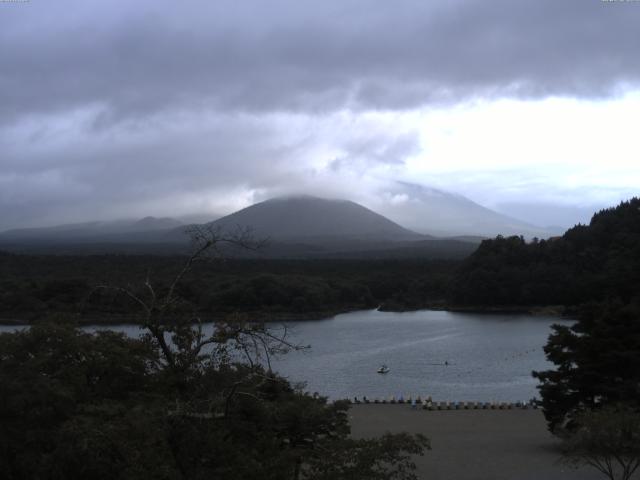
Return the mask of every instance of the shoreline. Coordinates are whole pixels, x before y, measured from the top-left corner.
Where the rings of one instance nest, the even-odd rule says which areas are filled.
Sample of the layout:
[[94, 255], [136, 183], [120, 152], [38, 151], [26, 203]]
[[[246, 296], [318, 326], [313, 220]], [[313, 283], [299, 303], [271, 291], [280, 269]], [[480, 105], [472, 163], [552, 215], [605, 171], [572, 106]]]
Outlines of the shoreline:
[[455, 305], [443, 303], [432, 303], [419, 308], [385, 308], [384, 303], [377, 309], [384, 312], [393, 312], [398, 313], [418, 311], [423, 310], [444, 311], [460, 313], [501, 314], [520, 314], [541, 315], [552, 315], [564, 317], [574, 314], [575, 307], [560, 305], [535, 305], [531, 306], [521, 305], [490, 306], [474, 305]]
[[[235, 315], [248, 317], [255, 321], [270, 323], [294, 321], [320, 321], [344, 313], [349, 313], [367, 309], [356, 308], [352, 309], [331, 310], [308, 312], [257, 312], [253, 311], [243, 312], [221, 312], [216, 314], [200, 317], [201, 323], [213, 323]], [[55, 317], [77, 323], [81, 326], [100, 325], [120, 325], [127, 324], [138, 325], [142, 324], [139, 316], [135, 315], [114, 314], [102, 316], [94, 315], [81, 315], [77, 313], [57, 313]], [[26, 326], [46, 322], [46, 318], [29, 319], [25, 318], [6, 318], [0, 318], [0, 326]]]
[[[536, 316], [557, 316], [563, 318], [570, 318], [575, 312], [575, 308], [561, 305], [537, 306], [461, 306], [441, 304], [428, 305], [420, 308], [400, 309], [385, 309], [383, 304], [377, 308], [347, 307], [338, 309], [304, 312], [275, 312], [257, 311], [221, 312], [200, 317], [202, 323], [210, 323], [220, 321], [227, 317], [236, 315], [248, 317], [255, 321], [269, 323], [297, 321], [321, 321], [342, 314], [374, 310], [395, 313], [415, 312], [423, 310], [434, 311], [444, 311], [458, 313], [468, 313], [505, 315], [510, 314], [526, 314]], [[58, 318], [74, 322], [81, 326], [102, 325], [141, 324], [138, 316], [121, 314], [103, 315], [81, 315], [77, 313], [67, 313], [61, 312], [52, 314]], [[24, 318], [29, 316], [22, 317], [10, 317], [0, 318], [0, 326], [25, 326], [45, 322], [46, 318]]]
[[460, 313], [503, 314], [528, 314], [536, 316], [542, 316], [549, 315], [563, 317], [569, 316], [573, 313], [573, 309], [567, 306], [561, 305], [533, 306], [454, 306], [456, 305], [442, 309], [447, 311]]

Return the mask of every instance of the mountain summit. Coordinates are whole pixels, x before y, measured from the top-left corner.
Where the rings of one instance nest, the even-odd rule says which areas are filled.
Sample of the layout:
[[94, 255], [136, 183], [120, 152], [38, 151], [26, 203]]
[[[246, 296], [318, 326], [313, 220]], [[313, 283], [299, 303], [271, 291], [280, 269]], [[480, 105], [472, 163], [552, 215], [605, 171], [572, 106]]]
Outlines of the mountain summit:
[[404, 241], [422, 239], [426, 237], [405, 228], [378, 214], [352, 201], [320, 198], [311, 196], [292, 196], [288, 197], [279, 197], [258, 203], [212, 222], [212, 226], [228, 230], [240, 227], [253, 229], [256, 236], [289, 241], [294, 240], [303, 241], [311, 239], [326, 238], [356, 239], [372, 241]]

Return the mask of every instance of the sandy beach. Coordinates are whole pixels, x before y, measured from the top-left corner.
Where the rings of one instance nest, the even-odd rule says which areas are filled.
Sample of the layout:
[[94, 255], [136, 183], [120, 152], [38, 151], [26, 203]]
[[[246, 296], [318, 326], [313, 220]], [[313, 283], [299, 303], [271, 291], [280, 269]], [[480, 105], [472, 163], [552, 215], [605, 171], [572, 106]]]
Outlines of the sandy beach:
[[556, 440], [547, 430], [542, 412], [538, 410], [475, 410], [429, 411], [412, 408], [408, 405], [362, 405], [352, 405], [349, 413], [353, 436], [358, 438], [376, 436], [389, 432], [399, 432], [422, 433], [431, 439], [432, 449], [416, 459], [419, 479], [443, 480], [596, 480], [604, 477], [594, 469], [585, 466], [577, 470], [561, 463]]

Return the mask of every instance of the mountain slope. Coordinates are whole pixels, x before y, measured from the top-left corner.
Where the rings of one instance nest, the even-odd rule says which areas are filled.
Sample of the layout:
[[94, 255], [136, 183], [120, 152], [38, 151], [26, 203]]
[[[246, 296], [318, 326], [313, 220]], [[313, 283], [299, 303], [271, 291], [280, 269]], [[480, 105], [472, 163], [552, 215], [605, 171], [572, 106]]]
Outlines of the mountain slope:
[[215, 227], [219, 227], [225, 230], [248, 227], [252, 228], [257, 237], [267, 237], [280, 241], [328, 240], [398, 241], [417, 240], [423, 237], [356, 203], [345, 200], [324, 199], [310, 196], [298, 196], [294, 197], [280, 197], [255, 204], [211, 223]]
[[438, 236], [451, 236], [466, 235], [492, 237], [498, 235], [523, 235], [527, 237], [551, 237], [554, 233], [545, 229], [499, 213], [478, 204], [463, 196], [424, 186], [405, 182], [399, 182], [386, 192], [386, 196], [395, 200], [377, 209], [387, 216], [417, 232]]
[[60, 242], [75, 241], [106, 241], [128, 237], [153, 236], [152, 232], [160, 232], [176, 228], [182, 225], [180, 221], [170, 218], [147, 217], [137, 220], [98, 221], [60, 225], [51, 227], [14, 229], [0, 233], [0, 241], [4, 242], [13, 241], [56, 241]]
[[[255, 240], [268, 240], [268, 245], [258, 252], [223, 247], [225, 255], [270, 258], [461, 258], [471, 253], [478, 243], [478, 239], [438, 239], [411, 231], [377, 213], [351, 201], [319, 198], [307, 196], [277, 198], [258, 203], [205, 225], [231, 233], [239, 229], [251, 228]], [[186, 224], [175, 228], [174, 220], [148, 217], [135, 222], [95, 222], [37, 229], [14, 230], [0, 235], [0, 247], [8, 250], [53, 253], [185, 253], [189, 248]]]

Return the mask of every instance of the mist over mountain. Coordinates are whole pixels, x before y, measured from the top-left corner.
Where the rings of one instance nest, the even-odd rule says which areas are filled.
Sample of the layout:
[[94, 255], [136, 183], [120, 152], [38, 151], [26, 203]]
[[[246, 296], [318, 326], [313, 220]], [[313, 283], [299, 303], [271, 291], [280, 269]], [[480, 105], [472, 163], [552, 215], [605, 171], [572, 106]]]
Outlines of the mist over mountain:
[[185, 225], [181, 221], [167, 217], [160, 218], [149, 216], [140, 219], [134, 219], [107, 221], [94, 221], [78, 223], [66, 224], [49, 227], [14, 229], [0, 232], [0, 241], [80, 241], [96, 241], [111, 238], [115, 240], [150, 232], [162, 232]]
[[[389, 215], [399, 223], [353, 201], [301, 195], [278, 197], [260, 202], [213, 221], [203, 223], [223, 232], [232, 233], [240, 229], [250, 229], [255, 239], [267, 239], [269, 244], [260, 254], [273, 257], [408, 257], [412, 256], [445, 257], [459, 257], [470, 254], [483, 237], [499, 235], [519, 235], [544, 238], [553, 235], [549, 231], [492, 211], [462, 196], [436, 189], [408, 183], [398, 183], [385, 205]], [[17, 229], [0, 233], [0, 249], [39, 249], [70, 252], [81, 251], [92, 253], [112, 252], [157, 253], [185, 251], [188, 247], [187, 224], [169, 217], [146, 217], [138, 220], [98, 221], [39, 228]], [[409, 224], [414, 230], [404, 227]]]
[[409, 230], [381, 215], [352, 201], [336, 199], [328, 199], [303, 195], [280, 197], [258, 203], [210, 223], [212, 227], [231, 233], [239, 229], [250, 228], [256, 239], [268, 239], [268, 244], [259, 255], [272, 257], [317, 258], [463, 258], [476, 248], [477, 242], [466, 239], [438, 239]]
[[326, 238], [360, 239], [370, 241], [396, 241], [417, 240], [425, 237], [395, 223], [387, 218], [352, 201], [333, 199], [327, 199], [304, 195], [300, 196], [279, 197], [258, 203], [212, 222], [212, 226], [228, 230], [236, 228], [251, 228], [257, 237], [267, 237], [277, 240], [304, 240]]
[[[257, 252], [238, 251], [225, 252], [230, 255], [282, 258], [460, 258], [472, 253], [479, 240], [467, 238], [451, 239], [439, 239], [411, 231], [381, 215], [352, 201], [303, 196], [277, 197], [258, 203], [206, 224], [214, 229], [232, 234], [239, 229], [250, 229], [255, 240], [268, 240], [266, 247]], [[92, 222], [55, 227], [13, 230], [0, 234], [0, 248], [23, 251], [78, 253], [175, 253], [188, 251], [188, 226], [168, 218], [159, 219], [147, 217], [139, 221]]]
[[610, 206], [605, 203], [594, 203], [586, 206], [566, 205], [557, 203], [527, 202], [504, 202], [495, 206], [495, 210], [502, 214], [521, 219], [525, 219], [532, 224], [543, 226], [547, 229], [552, 230], [556, 235], [560, 235], [570, 228], [578, 224], [589, 224], [594, 213]]
[[522, 235], [526, 237], [540, 237], [545, 238], [556, 234], [557, 232], [502, 214], [480, 205], [464, 196], [425, 186], [406, 182], [396, 182], [395, 187], [386, 192], [390, 200], [384, 207], [384, 214], [408, 228], [420, 233], [443, 237], [466, 235], [492, 237], [498, 235]]

